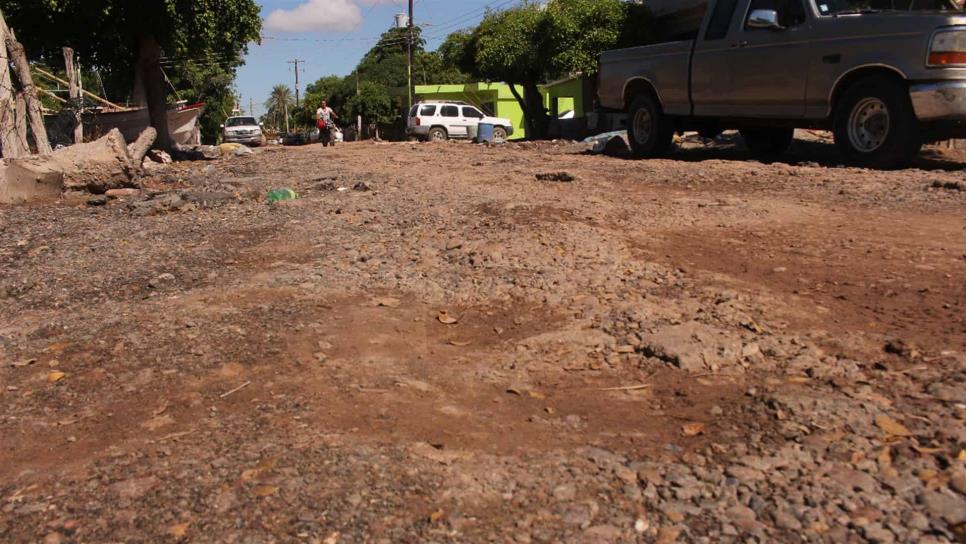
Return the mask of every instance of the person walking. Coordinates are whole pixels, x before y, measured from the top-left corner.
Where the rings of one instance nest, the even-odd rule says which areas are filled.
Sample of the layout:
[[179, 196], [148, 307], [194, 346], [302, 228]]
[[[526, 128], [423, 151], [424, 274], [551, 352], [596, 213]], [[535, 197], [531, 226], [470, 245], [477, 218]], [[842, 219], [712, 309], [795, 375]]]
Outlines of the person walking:
[[316, 118], [320, 141], [324, 147], [335, 144], [335, 134], [336, 128], [334, 121], [339, 118], [333, 109], [329, 107], [327, 101], [322, 100], [319, 107], [316, 112]]

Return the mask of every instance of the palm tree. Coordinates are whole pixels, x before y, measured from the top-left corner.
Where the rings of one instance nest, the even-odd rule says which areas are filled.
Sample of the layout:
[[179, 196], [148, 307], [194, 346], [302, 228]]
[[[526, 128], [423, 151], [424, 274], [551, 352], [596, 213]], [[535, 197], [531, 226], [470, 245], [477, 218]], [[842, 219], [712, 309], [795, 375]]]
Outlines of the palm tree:
[[269, 98], [264, 105], [267, 111], [267, 116], [272, 117], [275, 121], [275, 126], [278, 127], [278, 121], [280, 115], [284, 116], [285, 126], [285, 131], [289, 133], [289, 109], [294, 101], [292, 89], [285, 85], [281, 84], [275, 86], [272, 91]]

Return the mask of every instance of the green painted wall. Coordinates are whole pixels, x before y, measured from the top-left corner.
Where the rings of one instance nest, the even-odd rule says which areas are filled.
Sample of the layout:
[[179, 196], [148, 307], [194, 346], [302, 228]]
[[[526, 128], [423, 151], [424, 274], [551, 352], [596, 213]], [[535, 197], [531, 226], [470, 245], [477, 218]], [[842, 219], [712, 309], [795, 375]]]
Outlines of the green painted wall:
[[[476, 105], [497, 117], [509, 119], [513, 123], [514, 133], [509, 139], [520, 139], [525, 137], [524, 115], [522, 109], [510, 90], [509, 85], [502, 83], [473, 83], [464, 85], [420, 85], [415, 87], [415, 93], [418, 100], [439, 100], [462, 101]], [[574, 110], [576, 118], [585, 117], [582, 81], [579, 77], [539, 87], [544, 96], [544, 104], [554, 117], [568, 110]], [[523, 94], [522, 88], [518, 86], [518, 91]]]
[[[580, 118], [585, 116], [583, 95], [583, 83], [578, 77], [558, 83], [540, 87], [545, 97], [545, 107], [555, 116], [568, 110], [575, 110], [575, 118]], [[556, 111], [554, 107], [555, 100], [557, 104]]]
[[[496, 117], [505, 118], [511, 121], [514, 127], [514, 133], [509, 139], [520, 139], [525, 138], [525, 132], [523, 111], [519, 104], [513, 96], [508, 85], [500, 83], [474, 83], [463, 85], [420, 85], [415, 87], [415, 93], [418, 100], [440, 100], [463, 101], [477, 106]], [[521, 93], [523, 89], [518, 87]]]

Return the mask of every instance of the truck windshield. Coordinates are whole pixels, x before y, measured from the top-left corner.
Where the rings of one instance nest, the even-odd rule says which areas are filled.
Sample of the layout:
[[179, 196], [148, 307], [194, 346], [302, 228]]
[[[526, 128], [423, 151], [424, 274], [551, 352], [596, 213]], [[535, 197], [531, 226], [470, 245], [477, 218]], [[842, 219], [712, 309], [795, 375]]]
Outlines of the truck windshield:
[[957, 0], [815, 0], [820, 14], [826, 16], [884, 11], [939, 10], [962, 10], [962, 4]]

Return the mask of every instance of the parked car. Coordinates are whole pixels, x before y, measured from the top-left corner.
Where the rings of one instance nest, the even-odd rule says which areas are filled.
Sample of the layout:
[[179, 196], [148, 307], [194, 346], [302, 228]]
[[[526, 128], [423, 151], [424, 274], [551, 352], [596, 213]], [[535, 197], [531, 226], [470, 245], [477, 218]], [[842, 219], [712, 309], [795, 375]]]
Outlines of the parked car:
[[262, 146], [266, 144], [266, 139], [263, 133], [261, 124], [253, 117], [229, 117], [221, 127], [223, 131], [223, 141], [227, 143], [238, 143], [256, 146]]
[[[832, 129], [836, 144], [853, 163], [880, 168], [901, 167], [918, 154], [924, 142], [966, 137], [966, 15], [950, 0], [933, 0], [913, 4], [929, 4], [935, 9], [927, 11], [893, 8], [870, 9], [868, 0], [711, 0], [695, 38], [603, 53], [601, 60], [599, 99], [603, 107], [628, 113], [629, 140], [635, 153], [644, 157], [659, 155], [670, 147], [674, 133], [693, 129], [710, 138], [727, 129], [739, 129], [749, 149], [759, 156], [776, 157], [790, 146], [795, 128]], [[871, 6], [896, 2], [872, 0]]]
[[465, 102], [431, 101], [417, 103], [410, 111], [408, 118], [406, 131], [408, 135], [432, 141], [439, 141], [454, 138], [461, 139], [470, 138], [481, 122], [494, 125], [494, 139], [498, 140], [504, 140], [515, 132], [511, 120], [488, 116], [479, 109]]

